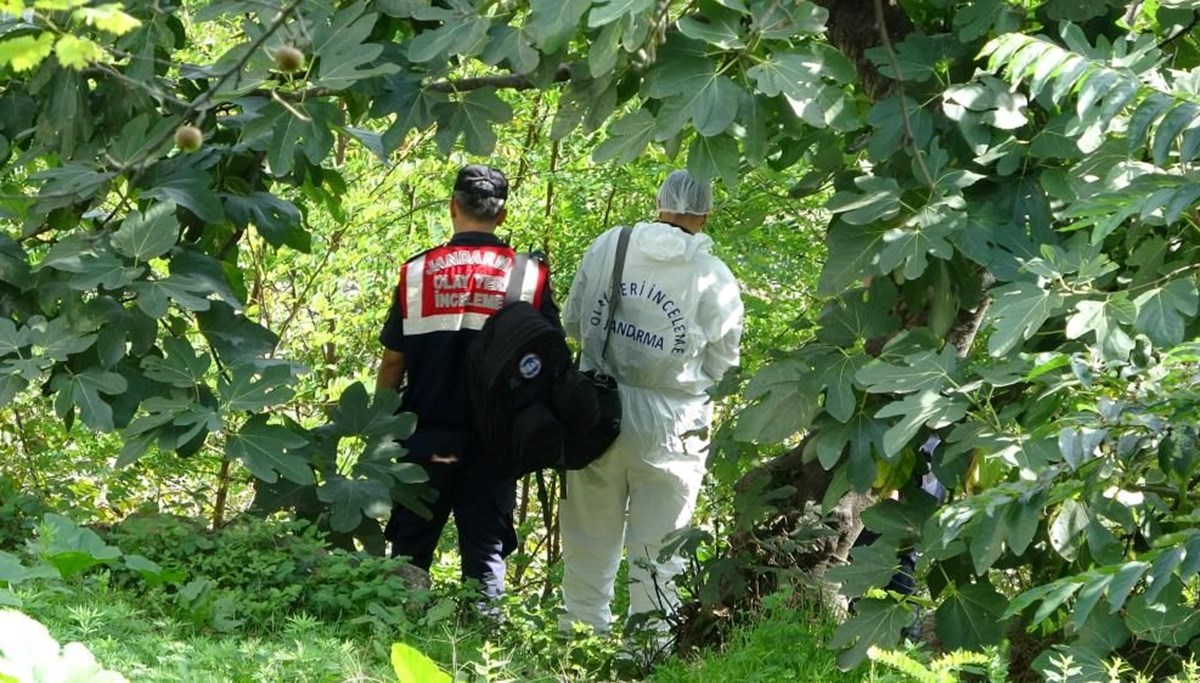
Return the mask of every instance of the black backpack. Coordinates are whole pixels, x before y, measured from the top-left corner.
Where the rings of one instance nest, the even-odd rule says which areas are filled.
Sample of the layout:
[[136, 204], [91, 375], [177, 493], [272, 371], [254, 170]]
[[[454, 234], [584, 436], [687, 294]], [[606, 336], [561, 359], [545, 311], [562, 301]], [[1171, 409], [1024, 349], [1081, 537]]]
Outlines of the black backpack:
[[[580, 372], [573, 363], [563, 332], [529, 304], [518, 299], [519, 288], [510, 284], [506, 304], [488, 319], [469, 347], [466, 360], [467, 391], [473, 424], [492, 465], [497, 470], [515, 477], [545, 469], [568, 470], [582, 469], [603, 455], [619, 434], [622, 412], [616, 381], [604, 372]], [[614, 291], [613, 302], [619, 301], [620, 272], [628, 242], [628, 227], [619, 239], [618, 262], [613, 275]], [[527, 258], [519, 255], [509, 283], [521, 283]]]

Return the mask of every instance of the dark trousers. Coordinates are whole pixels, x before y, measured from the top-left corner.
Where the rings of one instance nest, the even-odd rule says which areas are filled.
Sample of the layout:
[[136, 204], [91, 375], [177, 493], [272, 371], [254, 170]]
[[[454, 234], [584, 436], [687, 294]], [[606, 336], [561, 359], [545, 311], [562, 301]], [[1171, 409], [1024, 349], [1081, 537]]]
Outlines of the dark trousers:
[[516, 494], [516, 482], [514, 478], [492, 475], [470, 465], [431, 463], [426, 456], [423, 463], [430, 477], [428, 484], [438, 493], [437, 498], [429, 505], [433, 516], [427, 519], [400, 505], [395, 506], [384, 533], [392, 545], [392, 555], [408, 557], [413, 565], [429, 570], [441, 533], [452, 512], [458, 537], [463, 578], [479, 581], [486, 598], [497, 598], [504, 592], [505, 558], [515, 550], [517, 543], [513, 522]]

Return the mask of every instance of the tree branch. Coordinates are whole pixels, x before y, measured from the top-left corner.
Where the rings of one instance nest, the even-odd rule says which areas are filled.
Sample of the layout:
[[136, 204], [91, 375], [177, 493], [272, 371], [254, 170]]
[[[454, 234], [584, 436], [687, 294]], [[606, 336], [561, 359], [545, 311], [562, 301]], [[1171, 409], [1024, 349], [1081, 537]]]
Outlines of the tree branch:
[[877, 26], [882, 43], [895, 76], [895, 83], [900, 99], [899, 108], [905, 135], [906, 146], [910, 147], [926, 185], [931, 188], [935, 188], [935, 181], [924, 160], [923, 151], [916, 146], [912, 125], [907, 110], [906, 101], [898, 58], [891, 41], [884, 11], [882, 0], [874, 0], [874, 9]]
[[[448, 93], [471, 91], [489, 87], [494, 87], [500, 89], [527, 90], [539, 87], [522, 74], [511, 73], [507, 74], [431, 82], [426, 88], [430, 91]], [[569, 80], [572, 74], [569, 66], [564, 64], [559, 66], [551, 80], [555, 83]]]

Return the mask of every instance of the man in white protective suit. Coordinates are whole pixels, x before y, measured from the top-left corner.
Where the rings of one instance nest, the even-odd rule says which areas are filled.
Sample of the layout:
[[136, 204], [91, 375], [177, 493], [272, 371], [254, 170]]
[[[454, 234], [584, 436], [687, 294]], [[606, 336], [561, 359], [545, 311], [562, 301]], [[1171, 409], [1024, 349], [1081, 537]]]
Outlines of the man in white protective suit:
[[[582, 342], [581, 370], [601, 369], [617, 379], [623, 410], [621, 433], [606, 454], [583, 470], [568, 472], [560, 513], [565, 570], [563, 593], [566, 610], [559, 627], [568, 632], [577, 621], [603, 633], [611, 628], [614, 585], [624, 544], [629, 560], [630, 615], [661, 610], [672, 612], [679, 602], [671, 579], [683, 569], [682, 557], [658, 562], [665, 536], [689, 525], [704, 474], [713, 409], [707, 391], [738, 363], [744, 311], [737, 282], [728, 267], [712, 253], [713, 240], [702, 232], [712, 206], [711, 185], [695, 181], [686, 171], [674, 171], [663, 182], [657, 198], [658, 220], [634, 225], [629, 240], [614, 321], [608, 323], [612, 273], [621, 227], [608, 230], [587, 249], [563, 310], [566, 333]], [[665, 631], [666, 623], [652, 619], [649, 626]], [[604, 360], [606, 324], [611, 331]]]

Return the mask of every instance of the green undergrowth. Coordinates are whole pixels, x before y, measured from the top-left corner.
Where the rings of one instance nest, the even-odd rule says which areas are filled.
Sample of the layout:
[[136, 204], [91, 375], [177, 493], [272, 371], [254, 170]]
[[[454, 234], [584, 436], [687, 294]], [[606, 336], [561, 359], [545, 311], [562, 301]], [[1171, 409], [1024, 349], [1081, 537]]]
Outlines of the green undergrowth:
[[23, 611], [43, 623], [59, 642], [82, 642], [106, 668], [122, 673], [131, 681], [163, 682], [262, 681], [393, 681], [384, 644], [347, 629], [303, 615], [292, 616], [275, 628], [252, 635], [241, 633], [221, 634], [195, 627], [179, 619], [155, 615], [137, 605], [128, 594], [89, 592], [83, 594], [61, 595], [45, 594], [26, 596]]
[[[11, 605], [44, 625], [58, 643], [82, 643], [102, 666], [135, 681], [396, 681], [390, 657], [393, 643], [408, 644], [458, 681], [633, 681], [786, 680], [848, 682], [863, 679], [837, 671], [833, 654], [823, 647], [834, 626], [810, 611], [793, 609], [790, 592], [771, 597], [760, 614], [746, 616], [742, 627], [721, 651], [707, 652], [693, 662], [673, 659], [635, 637], [578, 635], [568, 638], [558, 632], [559, 599], [555, 591], [514, 590], [499, 609], [502, 620], [478, 613], [478, 593], [458, 584], [456, 565], [439, 563], [430, 580], [393, 560], [333, 549], [306, 528], [292, 523], [241, 518], [214, 533], [193, 520], [165, 515], [135, 516], [116, 524], [82, 528], [61, 515], [48, 514], [9, 526], [16, 530], [0, 552], [0, 605]], [[556, 566], [545, 577], [554, 581]]]
[[726, 646], [718, 652], [706, 652], [691, 660], [673, 660], [656, 670], [649, 680], [659, 683], [699, 683], [713, 681], [737, 681], [741, 683], [792, 681], [807, 681], [825, 683], [855, 683], [871, 681], [869, 675], [861, 671], [847, 673], [839, 670], [836, 664], [836, 653], [825, 646], [836, 625], [829, 618], [809, 612], [782, 608], [767, 611], [740, 627]]

